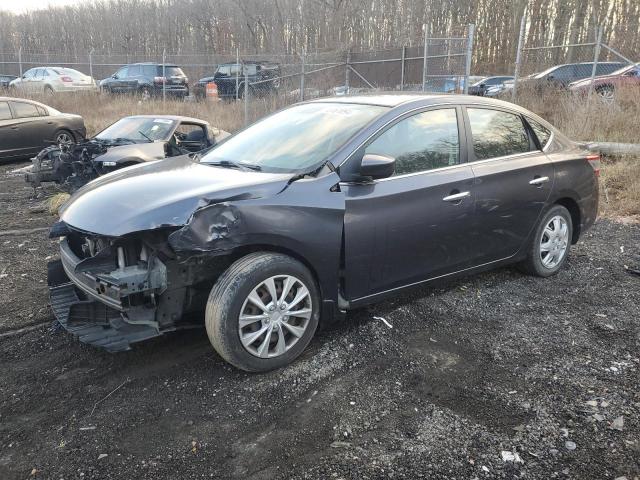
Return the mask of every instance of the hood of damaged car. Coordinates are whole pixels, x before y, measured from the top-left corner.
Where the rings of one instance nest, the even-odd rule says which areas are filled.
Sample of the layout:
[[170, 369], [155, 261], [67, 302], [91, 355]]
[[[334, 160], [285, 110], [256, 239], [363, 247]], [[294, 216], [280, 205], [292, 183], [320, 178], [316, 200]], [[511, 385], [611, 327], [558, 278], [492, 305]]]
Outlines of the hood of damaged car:
[[149, 143], [140, 143], [111, 146], [107, 144], [107, 152], [95, 158], [95, 161], [102, 162], [107, 161], [114, 162], [118, 164], [122, 163], [126, 163], [130, 161], [149, 161], [161, 159], [165, 157], [164, 146], [165, 142], [151, 142]]
[[217, 203], [273, 196], [284, 189], [293, 174], [278, 174], [257, 172], [211, 166], [196, 162], [185, 155], [122, 169], [101, 177], [85, 185], [73, 195], [60, 211], [60, 219], [71, 227], [96, 234], [115, 237], [135, 232], [165, 227], [178, 227], [184, 225], [198, 208]]

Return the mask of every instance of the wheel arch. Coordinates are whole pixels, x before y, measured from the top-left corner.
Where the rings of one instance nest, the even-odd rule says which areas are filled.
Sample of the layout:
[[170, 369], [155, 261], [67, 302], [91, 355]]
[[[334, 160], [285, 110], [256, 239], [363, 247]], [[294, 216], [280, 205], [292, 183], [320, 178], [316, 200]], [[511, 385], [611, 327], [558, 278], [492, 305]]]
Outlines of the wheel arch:
[[582, 214], [579, 206], [577, 202], [574, 198], [567, 196], [555, 200], [554, 205], [560, 205], [566, 208], [569, 212], [571, 216], [573, 230], [572, 233], [572, 245], [578, 242], [581, 232], [582, 218]]

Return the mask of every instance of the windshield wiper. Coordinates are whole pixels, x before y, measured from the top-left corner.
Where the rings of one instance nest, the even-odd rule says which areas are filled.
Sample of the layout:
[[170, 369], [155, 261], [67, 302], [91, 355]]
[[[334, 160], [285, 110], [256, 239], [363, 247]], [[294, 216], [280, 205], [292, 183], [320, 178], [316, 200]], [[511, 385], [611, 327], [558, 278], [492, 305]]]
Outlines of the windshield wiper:
[[261, 166], [257, 165], [243, 163], [226, 160], [221, 160], [213, 162], [205, 162], [210, 165], [225, 167], [228, 168], [235, 168], [243, 170], [246, 169], [257, 171], [261, 171], [262, 170]]
[[150, 142], [153, 142], [153, 140], [144, 133], [143, 132], [139, 130], [138, 133], [139, 133], [144, 137]]

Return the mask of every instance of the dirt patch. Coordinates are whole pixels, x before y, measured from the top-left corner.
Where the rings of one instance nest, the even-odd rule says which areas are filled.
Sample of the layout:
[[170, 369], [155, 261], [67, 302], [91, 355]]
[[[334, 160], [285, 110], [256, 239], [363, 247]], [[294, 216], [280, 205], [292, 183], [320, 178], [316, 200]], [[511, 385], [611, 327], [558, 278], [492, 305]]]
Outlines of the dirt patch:
[[[132, 351], [113, 355], [79, 343], [67, 333], [50, 329], [45, 277], [47, 257], [57, 255], [55, 243], [48, 240], [45, 232], [0, 237], [0, 326], [0, 333], [43, 322], [41, 326], [0, 338], [0, 479], [25, 479], [35, 470], [35, 478], [302, 478], [562, 478], [597, 479], [640, 476], [640, 398], [638, 394], [640, 331], [640, 277], [624, 272], [623, 265], [640, 265], [640, 225], [600, 220], [573, 250], [567, 266], [557, 276], [545, 280], [522, 275], [513, 269], [504, 269], [459, 281], [443, 289], [420, 289], [376, 306], [350, 314], [345, 322], [321, 331], [302, 357], [289, 368], [262, 375], [245, 374], [225, 364], [213, 351], [203, 330], [175, 333], [140, 344]], [[3, 230], [48, 226], [54, 219], [47, 213], [28, 212], [43, 198], [32, 198], [33, 190], [3, 173], [0, 217]], [[523, 463], [503, 460], [502, 451], [516, 452]], [[618, 417], [623, 417], [623, 429], [611, 428]]]

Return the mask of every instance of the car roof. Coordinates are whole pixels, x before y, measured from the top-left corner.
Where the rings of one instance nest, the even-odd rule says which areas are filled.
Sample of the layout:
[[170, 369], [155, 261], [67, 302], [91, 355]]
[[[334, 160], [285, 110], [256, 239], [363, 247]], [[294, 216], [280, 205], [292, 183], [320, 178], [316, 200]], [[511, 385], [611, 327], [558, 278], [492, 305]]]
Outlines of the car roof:
[[209, 125], [209, 122], [199, 119], [191, 117], [175, 115], [131, 115], [133, 116], [122, 117], [125, 118], [148, 118], [163, 119], [175, 121], [181, 121], [194, 123], [198, 123], [206, 125]]
[[427, 93], [423, 94], [391, 93], [379, 94], [332, 97], [326, 97], [310, 101], [309, 103], [332, 103], [355, 104], [395, 107], [408, 104], [416, 104], [416, 106], [427, 106], [445, 103], [458, 105], [475, 104], [489, 105], [507, 107], [513, 109], [522, 109], [519, 106], [508, 102], [491, 98], [458, 94], [439, 94]]
[[40, 102], [35, 101], [30, 99], [13, 97], [4, 97], [0, 96], [0, 101], [16, 101], [29, 103], [37, 105], [48, 108], [52, 108]]
[[[157, 62], [136, 62], [134, 63], [130, 63], [122, 66], [142, 65], [162, 66], [164, 64]], [[164, 65], [167, 67], [177, 67], [177, 64], [171, 63], [165, 63]]]

